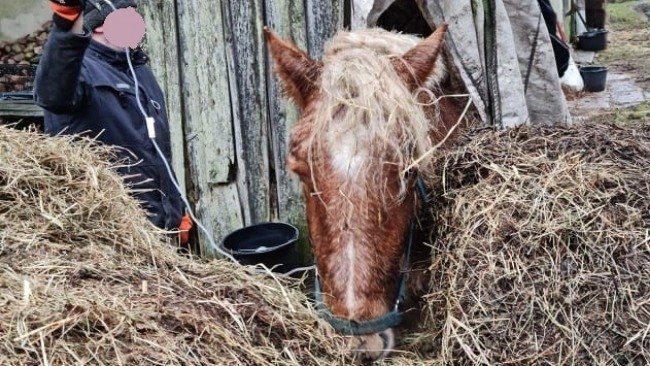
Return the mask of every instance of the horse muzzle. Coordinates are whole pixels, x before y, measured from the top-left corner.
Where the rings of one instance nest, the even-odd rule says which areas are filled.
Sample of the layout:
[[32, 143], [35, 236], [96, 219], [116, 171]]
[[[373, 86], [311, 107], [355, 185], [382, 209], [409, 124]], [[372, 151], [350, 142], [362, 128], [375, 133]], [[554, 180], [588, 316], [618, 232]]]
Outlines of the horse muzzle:
[[318, 277], [315, 282], [315, 286], [316, 308], [320, 316], [329, 323], [336, 332], [348, 336], [349, 343], [349, 347], [354, 359], [361, 362], [378, 360], [387, 356], [393, 349], [395, 342], [395, 338], [393, 329], [401, 324], [402, 319], [402, 315], [399, 310], [399, 306], [402, 296], [398, 296], [393, 310], [377, 318], [363, 321], [357, 321], [348, 319], [340, 318], [330, 312], [322, 301]]
[[379, 360], [384, 358], [393, 350], [395, 343], [394, 331], [391, 329], [386, 329], [377, 333], [366, 335], [353, 336], [349, 338], [349, 348], [355, 361], [363, 362]]

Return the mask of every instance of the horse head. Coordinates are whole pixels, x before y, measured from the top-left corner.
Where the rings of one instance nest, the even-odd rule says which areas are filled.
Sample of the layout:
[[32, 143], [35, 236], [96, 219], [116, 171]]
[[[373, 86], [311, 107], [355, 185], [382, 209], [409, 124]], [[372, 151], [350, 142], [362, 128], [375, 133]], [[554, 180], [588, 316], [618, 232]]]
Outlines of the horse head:
[[446, 132], [445, 113], [436, 95], [446, 74], [440, 55], [446, 28], [443, 23], [432, 35], [425, 39], [374, 29], [340, 33], [326, 44], [322, 60], [315, 60], [292, 44], [280, 39], [265, 27], [265, 35], [277, 75], [285, 92], [297, 105], [301, 114], [291, 133], [287, 165], [301, 180], [305, 199], [309, 234], [318, 274], [316, 295], [324, 315], [336, 330], [351, 335], [357, 349], [365, 357], [375, 359], [385, 356], [394, 345], [393, 329], [399, 322], [398, 302], [403, 288], [402, 263], [410, 231], [411, 222], [419, 204], [415, 189], [415, 174], [409, 174], [409, 165], [437, 143]]

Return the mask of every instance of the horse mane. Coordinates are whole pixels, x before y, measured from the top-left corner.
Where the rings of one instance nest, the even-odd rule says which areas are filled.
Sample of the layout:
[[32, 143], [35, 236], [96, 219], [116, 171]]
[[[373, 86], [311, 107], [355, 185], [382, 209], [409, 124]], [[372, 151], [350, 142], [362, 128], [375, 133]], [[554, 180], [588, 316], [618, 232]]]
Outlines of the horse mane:
[[[315, 143], [328, 154], [335, 172], [341, 175], [346, 186], [351, 189], [362, 188], [356, 191], [375, 195], [380, 194], [383, 200], [398, 201], [404, 198], [407, 188], [407, 178], [400, 173], [400, 190], [396, 197], [385, 196], [382, 167], [392, 166], [401, 172], [412, 162], [431, 148], [435, 142], [431, 140], [430, 133], [436, 127], [423, 110], [423, 95], [427, 105], [435, 106], [439, 84], [446, 77], [446, 71], [441, 56], [425, 88], [411, 92], [396, 72], [390, 58], [398, 58], [423, 40], [414, 36], [390, 32], [380, 29], [365, 29], [352, 32], [340, 32], [325, 44], [319, 101], [316, 107], [311, 134], [310, 153]], [[426, 163], [418, 168], [426, 169]], [[310, 158], [310, 167], [315, 168]]]

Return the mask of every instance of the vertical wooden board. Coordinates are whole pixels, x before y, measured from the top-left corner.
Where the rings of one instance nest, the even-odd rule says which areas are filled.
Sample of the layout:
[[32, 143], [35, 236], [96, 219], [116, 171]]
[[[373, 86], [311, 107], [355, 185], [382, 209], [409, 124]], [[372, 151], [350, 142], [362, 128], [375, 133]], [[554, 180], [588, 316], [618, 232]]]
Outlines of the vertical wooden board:
[[164, 93], [170, 127], [172, 150], [172, 166], [183, 192], [187, 192], [185, 185], [185, 165], [183, 121], [179, 67], [179, 59], [176, 26], [176, 10], [174, 1], [150, 0], [141, 0], [138, 4], [138, 11], [144, 16], [146, 27], [146, 32], [143, 47], [150, 58], [150, 63], [152, 70]]
[[351, 24], [350, 29], [363, 29], [368, 27], [368, 16], [372, 9], [374, 4], [374, 0], [351, 0]]
[[[181, 54], [181, 82], [185, 122], [185, 132], [192, 186], [192, 194], [198, 218], [214, 237], [215, 242], [219, 243], [226, 234], [244, 224], [234, 174], [237, 164], [233, 134], [233, 116], [231, 110], [229, 83], [229, 72], [226, 59], [228, 45], [225, 38], [225, 20], [220, 7], [212, 2], [197, 0], [183, 0], [177, 2], [179, 38]], [[201, 244], [204, 253], [211, 255], [213, 251], [205, 237], [202, 237]]]
[[[284, 97], [279, 83], [272, 70], [273, 66], [268, 53], [268, 49], [264, 47], [267, 63], [267, 75], [270, 127], [270, 137], [273, 155], [273, 166], [275, 173], [277, 200], [277, 217], [281, 220], [299, 226], [305, 226], [304, 207], [304, 201], [299, 181], [295, 175], [287, 170], [286, 159], [289, 135], [298, 118], [298, 111], [295, 105]], [[265, 4], [266, 14], [266, 24], [277, 34], [284, 39], [290, 41], [303, 50], [307, 50], [306, 33], [306, 21], [303, 0], [266, 0]]]
[[339, 0], [325, 1], [317, 0], [305, 0], [306, 8], [307, 30], [309, 54], [315, 58], [321, 58], [324, 43], [336, 33], [336, 31], [343, 28], [345, 0]]
[[223, 20], [219, 8], [198, 0], [184, 0], [178, 2], [178, 20], [180, 37], [182, 82], [184, 113], [189, 128], [185, 131], [187, 143], [191, 141], [200, 142], [205, 148], [203, 159], [195, 162], [202, 164], [199, 170], [204, 176], [205, 183], [215, 185], [232, 183], [230, 167], [235, 163], [235, 149], [232, 134], [232, 115], [230, 109], [228, 73], [225, 57], [226, 42], [224, 37]]
[[228, 19], [228, 29], [232, 48], [230, 64], [233, 68], [228, 69], [235, 82], [231, 87], [235, 86], [237, 99], [232, 108], [238, 110], [234, 126], [235, 134], [237, 162], [237, 183], [240, 194], [240, 201], [248, 203], [244, 207], [244, 220], [247, 225], [271, 220], [270, 201], [268, 125], [266, 93], [266, 70], [264, 60], [262, 36], [263, 0], [227, 1]]
[[326, 40], [333, 36], [337, 31], [345, 28], [345, 15], [347, 11], [348, 15], [351, 11], [352, 1], [344, 0], [335, 0], [331, 1], [332, 7], [332, 13], [330, 14], [332, 27], [330, 36]]
[[[211, 258], [219, 256], [213, 245], [219, 246], [224, 238], [232, 231], [240, 228], [244, 225], [237, 188], [235, 184], [230, 184], [216, 187], [208, 187], [207, 189], [202, 185], [197, 190], [197, 198], [194, 206], [195, 214], [199, 219], [200, 223], [210, 235], [210, 238], [198, 228], [199, 222], [197, 225], [201, 254], [204, 257]], [[198, 156], [194, 152], [191, 146], [190, 151], [191, 156]], [[205, 146], [198, 146], [197, 149], [205, 149]]]

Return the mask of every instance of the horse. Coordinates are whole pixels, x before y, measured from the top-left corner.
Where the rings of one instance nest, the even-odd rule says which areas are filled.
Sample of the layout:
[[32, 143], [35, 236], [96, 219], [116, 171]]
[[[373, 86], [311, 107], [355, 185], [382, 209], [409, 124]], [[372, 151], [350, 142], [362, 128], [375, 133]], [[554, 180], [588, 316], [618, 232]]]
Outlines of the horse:
[[264, 32], [276, 75], [286, 96], [294, 102], [300, 112], [298, 120], [291, 130], [287, 155], [287, 168], [300, 179], [305, 199], [307, 226], [317, 272], [315, 296], [321, 313], [336, 331], [348, 335], [357, 359], [383, 359], [395, 345], [395, 329], [401, 321], [400, 305], [405, 286], [404, 262], [414, 246], [421, 245], [422, 241], [414, 242], [414, 218], [425, 205], [426, 195], [414, 193], [426, 169], [426, 163], [416, 161], [453, 134], [464, 114], [457, 100], [443, 97], [454, 92], [443, 53], [446, 24], [441, 24], [425, 39], [375, 28], [352, 31], [340, 31], [325, 44], [322, 60], [315, 60], [293, 44], [280, 38], [265, 26]]

